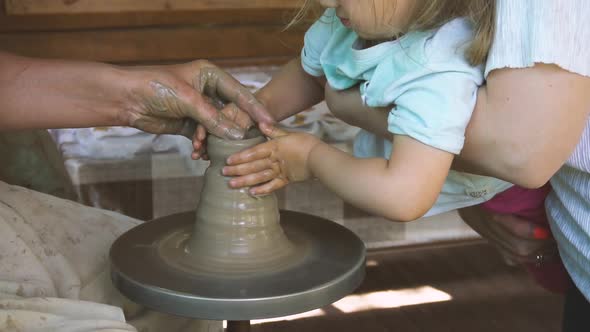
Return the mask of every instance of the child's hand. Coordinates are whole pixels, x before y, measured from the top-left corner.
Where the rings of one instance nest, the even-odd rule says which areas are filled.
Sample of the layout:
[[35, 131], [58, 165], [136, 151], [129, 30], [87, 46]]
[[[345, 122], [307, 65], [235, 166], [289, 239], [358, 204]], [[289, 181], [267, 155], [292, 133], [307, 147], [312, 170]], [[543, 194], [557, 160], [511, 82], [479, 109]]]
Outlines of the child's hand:
[[260, 124], [260, 130], [272, 140], [231, 156], [227, 160], [228, 166], [223, 168], [223, 174], [227, 176], [236, 176], [228, 182], [231, 188], [252, 187], [249, 192], [254, 195], [262, 195], [270, 193], [285, 186], [291, 182], [304, 181], [312, 176], [308, 165], [308, 157], [312, 149], [322, 141], [312, 135], [301, 133], [289, 133], [268, 124]]
[[207, 136], [208, 134], [205, 127], [201, 125], [197, 125], [197, 127], [193, 135], [192, 141], [193, 147], [193, 151], [190, 157], [194, 160], [202, 159], [207, 160], [209, 159], [207, 154], [206, 147], [207, 143], [206, 142]]
[[[222, 108], [220, 112], [224, 118], [234, 123], [245, 132], [252, 127], [254, 123], [248, 114], [233, 103], [230, 103]], [[193, 160], [202, 159], [207, 160], [208, 158], [206, 150], [206, 144], [207, 132], [205, 127], [199, 124], [195, 131], [192, 139], [194, 151], [191, 156]]]

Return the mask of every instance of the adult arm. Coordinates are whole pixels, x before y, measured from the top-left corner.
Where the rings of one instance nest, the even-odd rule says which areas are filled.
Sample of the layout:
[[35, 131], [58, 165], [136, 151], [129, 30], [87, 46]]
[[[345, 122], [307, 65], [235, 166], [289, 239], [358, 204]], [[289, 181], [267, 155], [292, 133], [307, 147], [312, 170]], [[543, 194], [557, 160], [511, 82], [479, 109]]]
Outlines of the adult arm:
[[[465, 144], [459, 157], [455, 158], [454, 169], [482, 175], [493, 176], [526, 187], [539, 187], [546, 183], [553, 174], [563, 165], [574, 149], [587, 123], [588, 112], [590, 111], [590, 78], [567, 71], [555, 65], [538, 64], [531, 68], [511, 69], [501, 69], [492, 71], [488, 77], [487, 84], [479, 89], [476, 107], [467, 129]], [[385, 138], [389, 138], [386, 119], [388, 113], [379, 109], [366, 109], [362, 104], [358, 87], [341, 92], [327, 90], [326, 97], [332, 111], [351, 124], [379, 134]]]
[[178, 133], [189, 134], [194, 127], [194, 120], [205, 125], [212, 133], [230, 138], [239, 138], [243, 133], [237, 125], [221, 116], [217, 110], [201, 92], [207, 92], [235, 102], [259, 121], [271, 121], [270, 117], [262, 105], [239, 83], [207, 61], [196, 61], [182, 65], [145, 67], [119, 67], [105, 64], [90, 62], [35, 59], [0, 53], [0, 130], [11, 130], [41, 128], [80, 127], [115, 125], [129, 126], [155, 133]]
[[494, 176], [525, 187], [538, 187], [546, 183], [553, 174], [562, 166], [573, 151], [587, 123], [588, 112], [590, 111], [590, 78], [567, 71], [555, 65], [537, 64], [531, 68], [493, 70], [488, 77], [487, 85], [479, 89], [477, 105], [466, 134], [466, 143], [460, 157], [458, 167], [465, 171], [486, 175]]

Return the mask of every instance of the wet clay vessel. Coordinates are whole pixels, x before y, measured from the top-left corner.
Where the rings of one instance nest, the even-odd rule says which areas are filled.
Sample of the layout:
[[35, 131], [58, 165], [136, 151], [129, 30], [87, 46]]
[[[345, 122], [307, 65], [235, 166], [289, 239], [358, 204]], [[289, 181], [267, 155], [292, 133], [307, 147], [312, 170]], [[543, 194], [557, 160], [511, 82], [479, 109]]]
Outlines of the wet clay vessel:
[[244, 189], [230, 189], [227, 184], [229, 179], [220, 173], [229, 155], [265, 141], [263, 136], [255, 136], [239, 141], [224, 140], [213, 136], [208, 137], [208, 152], [212, 163], [205, 173], [204, 184], [196, 211], [177, 214], [157, 219], [138, 226], [124, 234], [113, 244], [110, 254], [112, 279], [116, 287], [124, 294], [134, 301], [159, 311], [193, 318], [227, 320], [246, 320], [294, 314], [327, 305], [352, 292], [360, 283], [364, 275], [365, 247], [358, 237], [344, 227], [324, 219], [296, 212], [278, 210], [276, 195], [253, 197]]

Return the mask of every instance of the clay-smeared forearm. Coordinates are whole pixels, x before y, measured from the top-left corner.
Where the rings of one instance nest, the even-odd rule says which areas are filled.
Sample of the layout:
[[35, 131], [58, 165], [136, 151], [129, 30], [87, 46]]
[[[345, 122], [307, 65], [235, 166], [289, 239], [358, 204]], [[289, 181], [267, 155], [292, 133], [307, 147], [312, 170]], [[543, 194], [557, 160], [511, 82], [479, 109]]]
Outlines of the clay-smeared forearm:
[[[239, 139], [243, 137], [245, 130], [219, 112], [212, 100], [217, 97], [234, 102], [256, 120], [270, 123], [274, 121], [260, 102], [244, 87], [228, 74], [206, 61], [195, 61], [179, 65], [144, 67], [119, 67], [93, 62], [33, 59], [0, 53], [0, 130], [18, 129], [105, 126], [119, 125], [130, 126], [153, 133], [162, 134], [181, 134], [192, 137], [196, 123], [202, 123], [212, 134], [231, 139]], [[206, 97], [202, 92], [210, 93], [213, 98]]]
[[118, 108], [123, 98], [123, 89], [117, 89], [116, 84], [121, 83], [115, 68], [109, 65], [95, 63], [51, 60], [43, 60], [26, 58], [0, 52], [0, 130], [13, 130], [38, 128], [79, 127], [109, 125], [123, 125]]

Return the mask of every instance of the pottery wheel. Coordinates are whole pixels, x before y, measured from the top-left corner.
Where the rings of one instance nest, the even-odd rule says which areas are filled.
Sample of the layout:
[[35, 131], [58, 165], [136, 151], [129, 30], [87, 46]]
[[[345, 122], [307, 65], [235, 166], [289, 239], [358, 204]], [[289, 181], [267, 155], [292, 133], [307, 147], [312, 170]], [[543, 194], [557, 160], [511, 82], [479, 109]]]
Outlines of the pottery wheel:
[[122, 293], [134, 301], [158, 311], [194, 318], [217, 320], [246, 320], [275, 317], [298, 313], [318, 308], [336, 301], [356, 289], [364, 277], [365, 247], [361, 240], [353, 233], [341, 225], [318, 217], [291, 211], [280, 211], [280, 224], [288, 240], [281, 253], [267, 259], [263, 257], [251, 262], [244, 261], [239, 264], [224, 265], [223, 259], [210, 260], [208, 254], [201, 254], [198, 249], [191, 250], [188, 244], [194, 226], [195, 212], [177, 214], [157, 219], [138, 226], [123, 234], [113, 245], [110, 253], [112, 278], [115, 285]]

